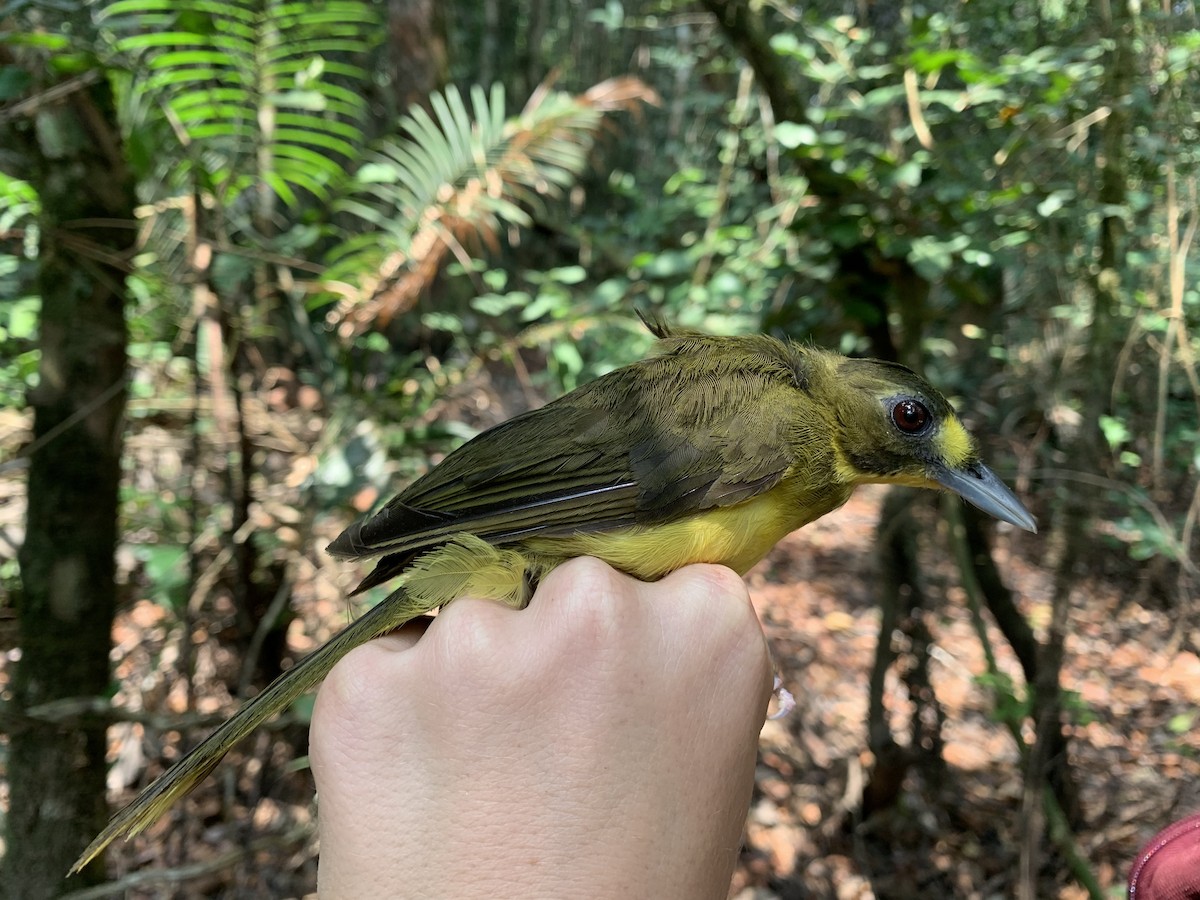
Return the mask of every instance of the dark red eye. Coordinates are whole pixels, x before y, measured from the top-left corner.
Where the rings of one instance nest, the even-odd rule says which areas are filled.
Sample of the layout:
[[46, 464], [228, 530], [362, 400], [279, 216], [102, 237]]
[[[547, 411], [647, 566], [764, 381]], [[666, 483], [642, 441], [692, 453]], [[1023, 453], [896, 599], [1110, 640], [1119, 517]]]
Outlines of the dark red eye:
[[907, 399], [896, 402], [891, 414], [893, 423], [903, 432], [907, 434], [916, 434], [924, 430], [931, 420], [931, 415], [926, 407], [916, 400]]

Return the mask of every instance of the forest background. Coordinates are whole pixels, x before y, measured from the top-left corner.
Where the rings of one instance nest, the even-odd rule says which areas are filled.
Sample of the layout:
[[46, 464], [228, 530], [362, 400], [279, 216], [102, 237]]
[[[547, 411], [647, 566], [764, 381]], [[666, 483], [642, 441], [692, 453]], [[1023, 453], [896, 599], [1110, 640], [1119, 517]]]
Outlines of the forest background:
[[320, 549], [347, 523], [477, 431], [643, 354], [651, 344], [633, 310], [725, 334], [760, 330], [910, 364], [957, 400], [989, 459], [1043, 523], [1036, 538], [985, 523], [959, 504], [902, 490], [864, 492], [844, 511], [790, 539], [749, 577], [782, 672], [801, 703], [794, 717], [764, 729], [758, 786], [732, 897], [1118, 897], [1138, 844], [1200, 802], [1200, 629], [1196, 534], [1200, 508], [1200, 293], [1197, 288], [1200, 26], [1194, 2], [931, 0], [925, 3], [636, 0], [293, 0], [8, 0], [0, 10], [0, 811], [5, 824], [0, 897], [300, 897], [314, 890], [316, 852], [303, 705], [235, 753], [215, 778], [149, 831], [66, 883], [61, 875], [108, 814], [251, 693], [346, 621], [346, 574]]

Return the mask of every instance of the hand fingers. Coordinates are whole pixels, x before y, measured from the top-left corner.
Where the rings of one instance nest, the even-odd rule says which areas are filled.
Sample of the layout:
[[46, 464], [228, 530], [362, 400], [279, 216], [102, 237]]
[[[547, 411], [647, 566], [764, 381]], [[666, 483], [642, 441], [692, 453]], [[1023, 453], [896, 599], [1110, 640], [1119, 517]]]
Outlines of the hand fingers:
[[530, 604], [530, 613], [545, 620], [546, 631], [559, 635], [568, 651], [581, 662], [605, 645], [610, 647], [631, 640], [646, 644], [640, 653], [647, 665], [673, 665], [685, 659], [689, 665], [710, 667], [714, 679], [729, 671], [744, 684], [764, 710], [772, 689], [772, 669], [766, 641], [743, 579], [727, 567], [712, 565], [689, 565], [653, 583], [644, 583], [623, 574], [595, 559], [574, 559], [556, 568], [543, 581]]
[[741, 577], [727, 567], [717, 565], [697, 564], [680, 569], [646, 588], [654, 593], [655, 602], [675, 604], [681, 621], [685, 626], [726, 635], [727, 641], [725, 652], [746, 656], [744, 662], [751, 664], [767, 663], [763, 678], [768, 685], [773, 679], [769, 664], [769, 649], [746, 585]]
[[312, 716], [314, 731], [326, 731], [322, 726], [329, 719], [337, 723], [335, 731], [344, 727], [343, 720], [354, 720], [359, 716], [369, 717], [378, 703], [386, 701], [393, 678], [403, 668], [407, 652], [419, 642], [434, 620], [428, 616], [420, 616], [389, 633], [371, 640], [349, 651], [327, 675], [318, 693]]
[[426, 615], [415, 618], [389, 633], [374, 639], [379, 643], [379, 647], [390, 652], [400, 652], [411, 648], [426, 632], [437, 617]]

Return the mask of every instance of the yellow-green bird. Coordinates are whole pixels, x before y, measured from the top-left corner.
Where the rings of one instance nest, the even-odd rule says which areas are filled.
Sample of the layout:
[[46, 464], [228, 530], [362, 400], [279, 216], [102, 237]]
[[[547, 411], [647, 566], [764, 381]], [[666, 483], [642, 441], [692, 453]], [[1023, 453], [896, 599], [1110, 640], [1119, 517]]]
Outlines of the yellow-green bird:
[[536, 410], [518, 416], [471, 439], [369, 518], [346, 529], [327, 549], [337, 558], [379, 559], [356, 593], [399, 576], [405, 580], [391, 595], [279, 678], [117, 814], [75, 863], [75, 872], [118, 836], [138, 833], [209, 773], [234, 744], [319, 681], [347, 651], [465, 593], [523, 608], [541, 577], [567, 559], [588, 554], [646, 581], [692, 563], [718, 563], [744, 574], [785, 535], [842, 505], [860, 483], [893, 483], [953, 491], [997, 518], [1033, 532], [1036, 520], [980, 459], [974, 442], [945, 398], [918, 375], [898, 364], [849, 357], [764, 336], [720, 337], [650, 325], [659, 341], [654, 355], [603, 376]]

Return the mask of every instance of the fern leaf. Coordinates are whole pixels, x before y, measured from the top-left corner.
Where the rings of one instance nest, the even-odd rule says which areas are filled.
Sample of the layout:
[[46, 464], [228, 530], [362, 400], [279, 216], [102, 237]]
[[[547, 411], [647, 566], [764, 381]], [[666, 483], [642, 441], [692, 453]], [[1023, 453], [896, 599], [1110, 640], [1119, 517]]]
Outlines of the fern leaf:
[[112, 39], [113, 58], [126, 60], [135, 81], [128, 94], [134, 101], [160, 111], [170, 125], [162, 131], [180, 136], [186, 146], [179, 154], [204, 167], [207, 179], [229, 204], [240, 191], [265, 182], [284, 203], [297, 204], [301, 190], [321, 196], [343, 173], [345, 162], [358, 156], [367, 103], [355, 88], [365, 77], [364, 71], [341, 57], [366, 52], [380, 37], [378, 17], [369, 0], [329, 0], [319, 6], [279, 0], [113, 0], [98, 15]]
[[[368, 260], [366, 253], [340, 254], [336, 294], [342, 299], [328, 317], [343, 334], [357, 334], [377, 321], [383, 323], [414, 302], [450, 248], [495, 243], [503, 226], [527, 224], [540, 199], [561, 196], [584, 171], [595, 134], [607, 112], [658, 100], [653, 92], [635, 79], [615, 79], [596, 86], [581, 97], [539, 89], [518, 117], [505, 119], [502, 85], [493, 85], [488, 95], [479, 87], [471, 88], [471, 115], [458, 91], [452, 88], [429, 99], [433, 115], [416, 107], [400, 121], [408, 139], [384, 141], [370, 163], [370, 177], [358, 180], [340, 208], [347, 211], [373, 208], [379, 211], [363, 219], [400, 223], [379, 233], [380, 251], [372, 257], [383, 262], [389, 269], [351, 273], [350, 262]], [[380, 170], [391, 168], [391, 177], [381, 177]], [[355, 296], [350, 286], [357, 283], [360, 292]]]

